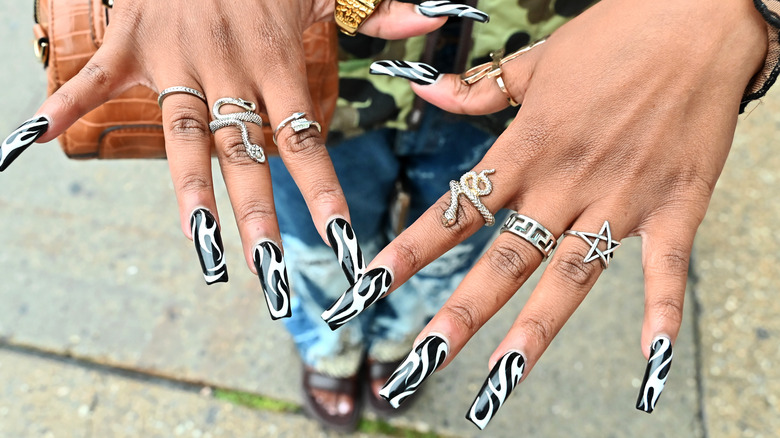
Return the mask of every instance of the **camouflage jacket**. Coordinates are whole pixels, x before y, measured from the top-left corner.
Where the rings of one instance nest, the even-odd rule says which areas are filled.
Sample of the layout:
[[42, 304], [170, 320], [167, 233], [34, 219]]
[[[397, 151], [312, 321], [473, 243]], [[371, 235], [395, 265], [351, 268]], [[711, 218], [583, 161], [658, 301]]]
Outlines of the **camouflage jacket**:
[[[489, 54], [503, 48], [508, 54], [549, 34], [598, 0], [473, 0], [469, 2], [490, 15], [490, 23], [472, 23], [452, 18], [445, 29], [433, 36], [413, 38], [399, 41], [388, 41], [362, 36], [352, 37], [340, 36], [340, 97], [331, 126], [330, 141], [336, 141], [355, 136], [365, 131], [386, 127], [405, 130], [414, 128], [414, 108], [420, 104], [406, 81], [390, 77], [369, 75], [369, 66], [374, 60], [391, 59], [430, 62], [422, 57], [427, 47], [435, 46], [439, 64], [432, 64], [443, 73], [460, 73], [466, 69], [489, 60]], [[503, 129], [516, 111], [509, 110], [490, 116], [468, 118], [474, 123], [496, 133]], [[463, 59], [456, 60], [458, 51], [468, 55]]]

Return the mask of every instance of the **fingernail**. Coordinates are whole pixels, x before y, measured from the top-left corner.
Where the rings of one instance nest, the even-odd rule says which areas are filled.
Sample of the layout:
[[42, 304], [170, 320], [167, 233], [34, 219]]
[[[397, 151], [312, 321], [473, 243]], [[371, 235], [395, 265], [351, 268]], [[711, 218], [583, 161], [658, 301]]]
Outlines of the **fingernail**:
[[673, 353], [670, 339], [664, 336], [659, 336], [652, 342], [650, 356], [637, 402], [636, 408], [648, 413], [652, 413], [654, 409], [666, 382], [671, 366]]
[[466, 418], [477, 426], [480, 430], [484, 429], [493, 418], [522, 378], [525, 367], [525, 359], [521, 353], [514, 351], [510, 351], [503, 356], [491, 371], [467, 414]]
[[291, 315], [289, 282], [285, 263], [282, 252], [278, 245], [269, 240], [265, 240], [257, 245], [254, 250], [253, 257], [253, 261], [259, 277], [264, 293], [270, 314], [273, 320], [290, 317]]
[[381, 60], [371, 64], [370, 69], [370, 73], [376, 75], [385, 75], [393, 77], [401, 77], [421, 85], [430, 85], [435, 83], [440, 76], [439, 71], [429, 65], [423, 63], [415, 62], [392, 60]]
[[214, 216], [207, 210], [203, 208], [199, 208], [192, 212], [190, 223], [193, 238], [206, 283], [210, 285], [219, 282], [228, 282], [228, 274], [224, 254], [224, 249], [219, 228]]
[[350, 224], [344, 218], [336, 218], [330, 222], [326, 228], [327, 237], [331, 247], [339, 259], [339, 261], [350, 285], [354, 285], [357, 280], [365, 271], [365, 262], [355, 234]]
[[0, 172], [4, 171], [15, 159], [48, 130], [50, 123], [48, 116], [35, 116], [25, 122], [15, 130], [5, 139], [0, 148]]
[[455, 3], [444, 0], [436, 0], [432, 1], [426, 1], [417, 6], [418, 13], [428, 17], [439, 17], [446, 16], [468, 18], [479, 22], [486, 23], [489, 21], [489, 15], [476, 8], [467, 5]]
[[437, 335], [431, 335], [426, 338], [412, 351], [391, 376], [380, 390], [379, 395], [389, 402], [394, 408], [398, 408], [403, 401], [417, 391], [421, 385], [445, 360], [450, 350], [445, 339]]
[[393, 281], [392, 273], [388, 269], [380, 267], [367, 272], [358, 278], [357, 282], [340, 297], [329, 309], [322, 313], [322, 317], [328, 324], [331, 329], [335, 330], [342, 326], [357, 316], [367, 308], [385, 295], [389, 290]]

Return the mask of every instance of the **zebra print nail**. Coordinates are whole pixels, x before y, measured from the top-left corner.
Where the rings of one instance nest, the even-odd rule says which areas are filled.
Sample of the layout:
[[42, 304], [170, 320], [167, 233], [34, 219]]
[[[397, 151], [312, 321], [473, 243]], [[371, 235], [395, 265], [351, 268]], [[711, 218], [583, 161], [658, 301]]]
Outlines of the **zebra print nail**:
[[48, 117], [44, 116], [36, 116], [26, 121], [9, 135], [4, 141], [0, 147], [0, 172], [4, 171], [17, 157], [47, 131], [51, 123]]
[[656, 338], [653, 342], [651, 348], [650, 356], [637, 402], [636, 408], [648, 413], [652, 413], [663, 390], [671, 367], [673, 353], [670, 339], [662, 336]]
[[431, 335], [421, 342], [408, 356], [392, 375], [381, 389], [378, 394], [388, 401], [394, 408], [398, 408], [403, 401], [417, 391], [426, 378], [433, 374], [445, 360], [449, 351], [448, 343], [441, 337], [436, 335]]
[[468, 420], [475, 424], [482, 431], [497, 413], [515, 387], [519, 382], [523, 375], [525, 367], [525, 361], [523, 355], [518, 352], [513, 351], [504, 355], [493, 368], [466, 416]]
[[219, 282], [228, 282], [228, 274], [224, 254], [224, 248], [222, 243], [220, 231], [214, 216], [207, 210], [203, 208], [198, 208], [192, 213], [190, 222], [194, 244], [199, 258], [205, 281], [209, 285]]
[[440, 76], [439, 71], [429, 65], [423, 63], [415, 62], [392, 60], [381, 60], [371, 64], [370, 69], [370, 73], [376, 75], [385, 75], [393, 77], [401, 77], [421, 85], [430, 85], [436, 82]]
[[489, 21], [489, 15], [473, 7], [467, 5], [454, 3], [446, 0], [435, 0], [433, 1], [426, 1], [417, 6], [417, 11], [421, 14], [428, 17], [439, 17], [446, 16], [468, 18], [479, 22], [486, 23]]
[[269, 311], [272, 319], [275, 320], [292, 316], [291, 315], [289, 282], [285, 263], [281, 249], [274, 242], [267, 240], [260, 243], [254, 248], [253, 261], [264, 292]]
[[327, 310], [321, 315], [332, 330], [336, 330], [357, 316], [367, 308], [384, 296], [385, 296], [393, 282], [393, 277], [391, 272], [385, 268], [380, 267], [372, 270], [359, 277], [356, 283], [349, 289]]
[[344, 272], [350, 285], [354, 285], [357, 280], [365, 272], [365, 263], [362, 252], [353, 229], [349, 223], [342, 218], [336, 218], [330, 222], [326, 228], [327, 237], [331, 247], [337, 256]]

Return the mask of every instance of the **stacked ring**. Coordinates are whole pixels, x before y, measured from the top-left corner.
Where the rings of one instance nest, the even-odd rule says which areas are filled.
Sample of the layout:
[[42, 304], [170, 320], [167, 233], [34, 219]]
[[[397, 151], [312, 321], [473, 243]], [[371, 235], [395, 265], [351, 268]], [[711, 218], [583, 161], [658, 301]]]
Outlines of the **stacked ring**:
[[199, 98], [201, 100], [208, 105], [205, 95], [203, 93], [196, 89], [184, 86], [175, 86], [164, 89], [160, 92], [158, 98], [158, 104], [161, 109], [163, 102], [167, 96], [174, 94], [189, 94]]
[[527, 216], [513, 212], [505, 221], [500, 231], [502, 232], [509, 232], [529, 242], [538, 250], [542, 253], [543, 257], [542, 261], [546, 260], [557, 245], [557, 241], [554, 235], [537, 221]]

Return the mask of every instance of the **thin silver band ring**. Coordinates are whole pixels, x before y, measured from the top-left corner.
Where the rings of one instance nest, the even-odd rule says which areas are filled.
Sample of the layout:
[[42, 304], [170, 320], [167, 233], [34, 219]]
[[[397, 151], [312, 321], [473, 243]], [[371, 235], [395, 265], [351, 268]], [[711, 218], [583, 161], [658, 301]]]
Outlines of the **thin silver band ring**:
[[208, 105], [205, 95], [201, 92], [193, 88], [188, 87], [184, 86], [175, 86], [164, 89], [160, 92], [158, 98], [158, 105], [162, 110], [162, 105], [165, 98], [170, 95], [175, 94], [189, 94], [197, 97], [207, 105]]

